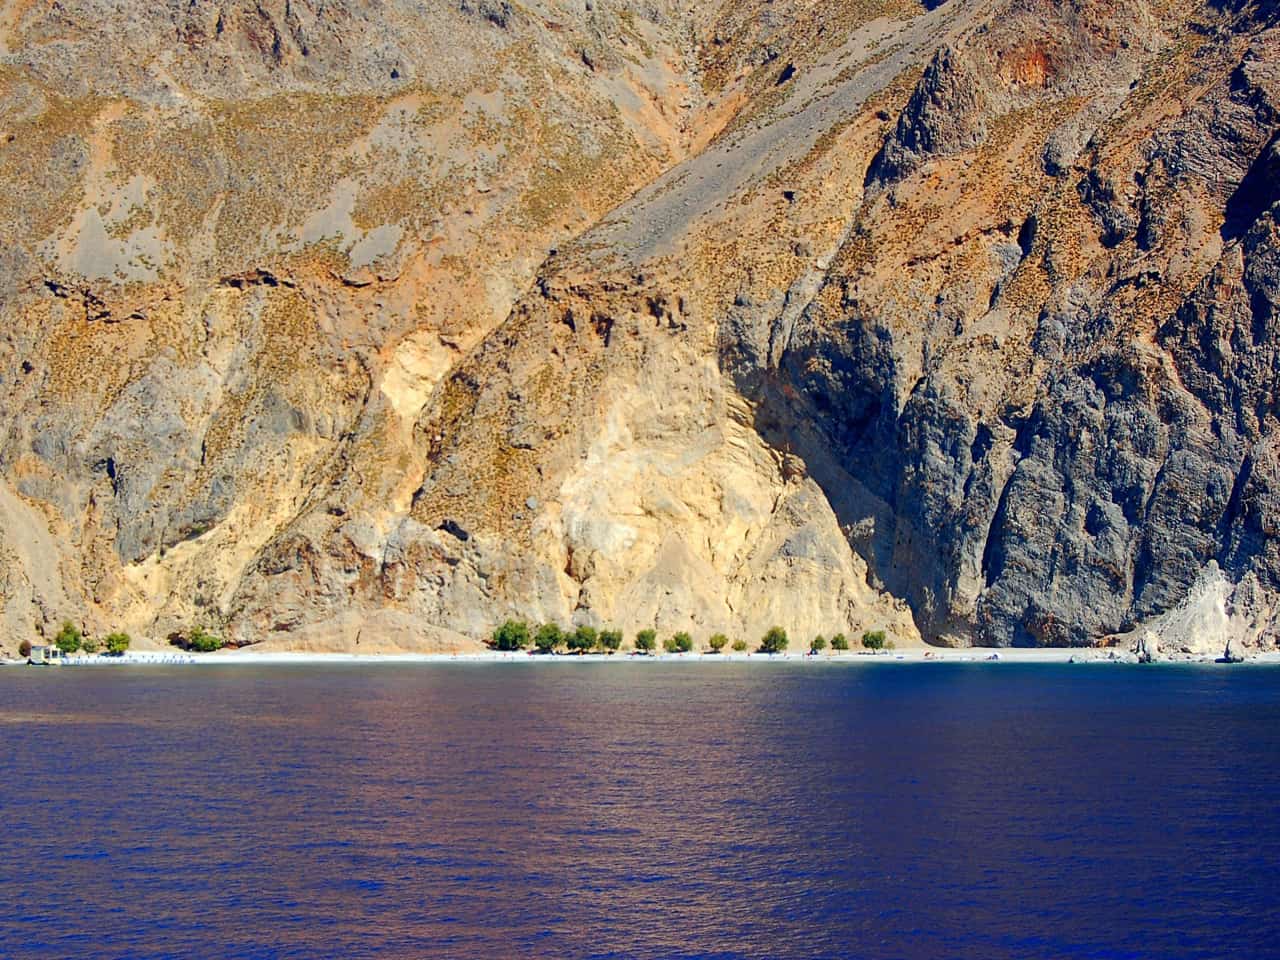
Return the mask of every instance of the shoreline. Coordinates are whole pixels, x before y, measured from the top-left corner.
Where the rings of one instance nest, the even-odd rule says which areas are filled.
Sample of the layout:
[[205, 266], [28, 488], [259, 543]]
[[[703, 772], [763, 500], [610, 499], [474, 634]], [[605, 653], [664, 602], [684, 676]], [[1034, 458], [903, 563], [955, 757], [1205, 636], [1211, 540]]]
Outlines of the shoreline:
[[[74, 667], [144, 666], [249, 666], [410, 664], [429, 665], [466, 664], [549, 664], [610, 663], [650, 664], [667, 663], [704, 664], [722, 663], [827, 665], [926, 664], [954, 663], [993, 664], [1110, 665], [1139, 663], [1133, 652], [1090, 648], [911, 648], [877, 653], [768, 654], [756, 653], [705, 653], [637, 655], [629, 653], [536, 655], [525, 652], [484, 651], [464, 653], [358, 653], [235, 650], [204, 654], [156, 651], [133, 651], [120, 656], [91, 655], [67, 657], [60, 665]], [[1154, 665], [1200, 665], [1217, 666], [1280, 665], [1280, 650], [1250, 655], [1239, 664], [1222, 664], [1210, 655], [1178, 655], [1158, 659]], [[1, 666], [28, 666], [24, 660], [3, 660]]]

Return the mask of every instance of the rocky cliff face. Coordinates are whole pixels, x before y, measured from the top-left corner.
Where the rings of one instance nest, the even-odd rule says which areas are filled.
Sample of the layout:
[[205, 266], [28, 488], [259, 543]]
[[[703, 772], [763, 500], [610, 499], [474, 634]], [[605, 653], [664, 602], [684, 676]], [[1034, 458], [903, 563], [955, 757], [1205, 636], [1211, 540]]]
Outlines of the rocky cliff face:
[[902, 642], [1081, 645], [1141, 629], [1177, 645], [1274, 644], [1280, 565], [1276, 537], [1280, 162], [1280, 10], [1274, 2], [984, 0], [688, 3], [683, 0], [408, 3], [16, 3], [0, 7], [0, 314], [0, 646], [73, 617], [95, 631], [121, 626], [153, 641], [200, 622], [239, 642], [322, 648], [433, 649], [471, 645], [505, 617], [755, 635], [776, 621], [798, 635], [885, 627]]

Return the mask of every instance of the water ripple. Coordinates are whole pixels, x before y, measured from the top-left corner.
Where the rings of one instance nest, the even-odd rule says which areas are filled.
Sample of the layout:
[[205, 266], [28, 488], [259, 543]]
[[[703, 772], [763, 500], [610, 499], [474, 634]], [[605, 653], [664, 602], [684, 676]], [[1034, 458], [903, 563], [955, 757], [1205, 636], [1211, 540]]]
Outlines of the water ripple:
[[397, 669], [247, 668], [0, 674], [3, 837], [0, 857], [0, 957], [388, 957], [810, 960], [814, 958], [1263, 957], [1280, 941], [1280, 914], [1270, 908], [1280, 845], [1280, 673], [948, 666], [815, 670], [728, 665], [712, 673], [656, 664], [642, 672], [597, 666], [551, 671], [529, 667]]

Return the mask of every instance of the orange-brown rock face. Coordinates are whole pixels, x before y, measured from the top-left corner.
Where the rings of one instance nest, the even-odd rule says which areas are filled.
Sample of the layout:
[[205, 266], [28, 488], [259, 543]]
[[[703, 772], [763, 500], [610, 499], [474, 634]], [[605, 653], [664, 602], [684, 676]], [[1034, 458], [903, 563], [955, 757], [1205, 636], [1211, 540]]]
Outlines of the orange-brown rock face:
[[169, 4], [145, 12], [88, 1], [54, 6], [11, 3], [0, 19], [0, 295], [4, 441], [0, 441], [0, 647], [68, 618], [153, 639], [199, 622], [241, 642], [333, 649], [438, 649], [472, 646], [506, 617], [754, 636], [776, 622], [800, 636], [887, 627], [901, 642], [1080, 644], [1141, 625], [1268, 644], [1280, 566], [1273, 536], [1277, 155], [1280, 29], [1274, 4], [1061, 3], [1038, 0], [661, 3]]

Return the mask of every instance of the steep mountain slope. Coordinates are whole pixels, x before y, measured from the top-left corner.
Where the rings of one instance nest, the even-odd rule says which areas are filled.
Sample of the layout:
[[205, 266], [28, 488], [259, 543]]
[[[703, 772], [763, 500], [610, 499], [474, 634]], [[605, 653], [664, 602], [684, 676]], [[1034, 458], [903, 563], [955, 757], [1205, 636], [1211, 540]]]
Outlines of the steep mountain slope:
[[1176, 644], [1274, 643], [1277, 301], [1280, 297], [1280, 14], [1275, 3], [1007, 0], [788, 2], [293, 3], [39, 4], [12, 0], [0, 12], [0, 189], [3, 433], [0, 449], [0, 644], [73, 617], [96, 631], [121, 624], [154, 641], [201, 621], [244, 643], [343, 648], [468, 646], [507, 616], [752, 634], [777, 621], [799, 635], [886, 626], [902, 643], [1081, 644], [1142, 627]]

